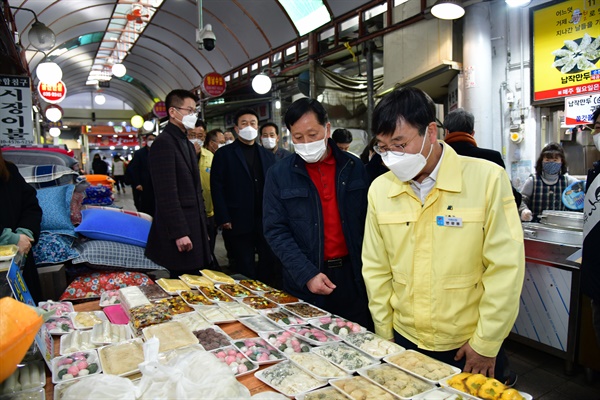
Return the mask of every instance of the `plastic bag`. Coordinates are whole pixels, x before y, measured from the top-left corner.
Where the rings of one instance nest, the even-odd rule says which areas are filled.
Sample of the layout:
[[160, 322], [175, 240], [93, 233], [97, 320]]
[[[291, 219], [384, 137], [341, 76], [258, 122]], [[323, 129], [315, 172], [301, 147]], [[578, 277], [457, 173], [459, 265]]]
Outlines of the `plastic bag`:
[[137, 398], [145, 400], [171, 399], [177, 400], [207, 398], [208, 399], [250, 399], [250, 391], [240, 383], [236, 379], [228, 366], [220, 361], [212, 354], [201, 350], [188, 352], [175, 356], [164, 365], [159, 363], [157, 359], [158, 341], [155, 337], [144, 343], [145, 362], [139, 365], [142, 377], [137, 388]]
[[136, 400], [135, 386], [129, 379], [113, 375], [98, 374], [80, 380], [66, 388], [62, 393], [61, 400], [95, 400], [99, 399], [108, 400]]

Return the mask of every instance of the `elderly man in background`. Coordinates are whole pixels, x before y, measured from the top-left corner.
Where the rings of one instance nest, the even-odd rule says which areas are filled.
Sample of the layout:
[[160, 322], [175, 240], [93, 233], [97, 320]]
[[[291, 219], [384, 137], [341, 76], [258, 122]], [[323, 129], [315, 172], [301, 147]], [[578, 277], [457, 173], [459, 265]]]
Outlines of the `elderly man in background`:
[[271, 122], [269, 122], [262, 125], [260, 129], [260, 133], [261, 143], [263, 147], [273, 152], [277, 161], [291, 154], [288, 150], [279, 147], [279, 139], [280, 141], [279, 129], [277, 125]]

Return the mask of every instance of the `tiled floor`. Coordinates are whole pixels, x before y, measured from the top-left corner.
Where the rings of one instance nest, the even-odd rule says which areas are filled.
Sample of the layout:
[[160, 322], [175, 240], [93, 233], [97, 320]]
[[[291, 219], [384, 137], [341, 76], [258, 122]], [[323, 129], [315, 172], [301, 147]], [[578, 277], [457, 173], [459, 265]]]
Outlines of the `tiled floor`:
[[[600, 400], [600, 372], [594, 373], [591, 381], [587, 380], [585, 370], [580, 366], [575, 366], [574, 375], [569, 376], [564, 373], [564, 360], [508, 339], [506, 349], [510, 359], [511, 367], [519, 376], [516, 387], [519, 390], [531, 394], [535, 400]], [[115, 205], [125, 209], [135, 211], [130, 188], [128, 186], [126, 194], [115, 194]], [[215, 252], [220, 265], [227, 266], [226, 254], [221, 235], [218, 235]]]

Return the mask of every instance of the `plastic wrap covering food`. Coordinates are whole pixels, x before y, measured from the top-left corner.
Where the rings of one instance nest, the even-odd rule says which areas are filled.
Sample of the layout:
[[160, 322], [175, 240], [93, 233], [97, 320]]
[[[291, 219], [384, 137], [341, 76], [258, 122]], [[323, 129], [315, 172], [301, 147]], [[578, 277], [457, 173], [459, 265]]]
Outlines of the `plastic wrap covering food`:
[[208, 306], [197, 306], [196, 309], [204, 318], [210, 322], [215, 323], [224, 323], [233, 322], [236, 320], [234, 316], [225, 309], [220, 307]]
[[182, 299], [190, 306], [201, 305], [212, 305], [213, 303], [205, 296], [199, 292], [195, 290], [189, 290], [187, 291], [181, 291], [179, 294]]
[[132, 286], [119, 289], [119, 296], [121, 304], [125, 311], [129, 311], [140, 306], [146, 305], [150, 305], [150, 302], [140, 289], [138, 286]]
[[269, 300], [261, 296], [249, 296], [242, 299], [242, 302], [252, 308], [256, 310], [277, 308], [277, 305]]
[[120, 303], [119, 295], [119, 291], [117, 290], [109, 290], [102, 292], [99, 303], [100, 307], [105, 307], [118, 304]]
[[328, 312], [306, 303], [294, 303], [290, 304], [283, 305], [285, 309], [300, 317], [310, 319], [308, 318], [313, 318], [325, 316], [329, 315]]
[[324, 380], [348, 376], [348, 373], [321, 357], [313, 353], [295, 353], [287, 355], [289, 359], [303, 369], [320, 379]]
[[143, 344], [142, 340], [139, 338], [138, 338], [104, 347], [98, 349], [99, 357], [104, 373], [123, 376], [130, 375], [139, 371], [138, 365], [144, 361]]
[[181, 297], [170, 297], [158, 301], [154, 304], [163, 304], [168, 306], [169, 312], [173, 315], [182, 314], [194, 311]]
[[292, 326], [285, 329], [293, 334], [303, 339], [316, 346], [322, 345], [328, 343], [337, 342], [341, 340], [337, 337], [321, 329], [316, 327], [300, 326]]
[[197, 312], [193, 312], [191, 313], [181, 314], [173, 316], [173, 320], [178, 321], [188, 327], [192, 332], [214, 326]]
[[359, 371], [359, 374], [369, 379], [382, 386], [386, 389], [402, 398], [407, 399], [428, 391], [434, 389], [436, 386], [426, 382], [403, 371], [395, 367], [388, 364], [383, 364]]
[[379, 363], [379, 361], [368, 356], [364, 353], [353, 348], [344, 343], [334, 343], [319, 347], [315, 347], [311, 351], [326, 359], [349, 373], [352, 373], [359, 369]]
[[260, 336], [264, 338], [270, 344], [281, 352], [289, 357], [290, 354], [297, 353], [309, 352], [311, 348], [310, 344], [303, 340], [298, 338], [288, 331], [279, 331], [273, 332], [262, 333]]
[[233, 284], [235, 283], [235, 280], [228, 275], [221, 272], [207, 269], [204, 269], [199, 272], [203, 273], [201, 274], [210, 280], [216, 283], [220, 283]]
[[52, 365], [53, 373], [52, 380], [55, 384], [72, 380], [86, 377], [93, 374], [97, 374], [101, 372], [101, 368], [99, 362], [96, 350], [89, 350], [87, 351], [78, 352], [68, 355], [54, 358], [52, 361]]
[[60, 354], [65, 355], [80, 351], [89, 350], [98, 347], [98, 345], [92, 342], [92, 331], [74, 331], [70, 333], [65, 335], [60, 338]]
[[151, 326], [143, 329], [143, 335], [146, 340], [155, 337], [160, 341], [159, 351], [162, 352], [198, 343], [198, 339], [196, 337], [188, 327], [178, 321], [171, 321], [160, 324]]
[[396, 397], [368, 380], [361, 376], [355, 376], [355, 377], [344, 379], [339, 379], [330, 381], [331, 385], [339, 389], [349, 397], [354, 400], [394, 400]]
[[296, 396], [297, 400], [349, 400], [346, 396], [333, 387], [326, 387], [321, 389], [320, 389], [309, 392], [301, 396]]
[[280, 330], [280, 327], [275, 324], [268, 319], [261, 315], [252, 317], [239, 319], [240, 323], [241, 323], [250, 329], [257, 333], [264, 332], [275, 331]]
[[55, 314], [50, 318], [45, 321], [45, 325], [50, 334], [56, 335], [65, 334], [74, 331], [75, 328], [69, 314], [74, 311], [73, 304], [70, 302], [57, 302], [50, 301], [46, 302], [40, 302], [39, 307], [46, 311], [50, 311], [54, 310]]
[[262, 295], [266, 298], [278, 304], [283, 304], [300, 302], [298, 298], [287, 293], [283, 291], [278, 290], [274, 290], [269, 292], [266, 292]]
[[11, 394], [23, 391], [30, 391], [34, 389], [42, 388], [46, 383], [45, 366], [42, 361], [36, 361], [28, 363], [17, 368], [16, 371], [0, 384], [0, 396]]
[[217, 284], [217, 288], [230, 296], [234, 298], [241, 298], [246, 297], [252, 295], [252, 292], [242, 286], [238, 284]]
[[214, 287], [214, 283], [210, 280], [204, 276], [187, 274], [182, 274], [179, 278], [185, 283], [192, 288], [205, 287]]
[[251, 360], [261, 365], [276, 362], [285, 358], [280, 352], [261, 338], [251, 338], [249, 339], [241, 339], [234, 342], [233, 344]]
[[214, 326], [194, 331], [193, 333], [196, 337], [201, 345], [208, 351], [217, 349], [223, 347], [231, 345], [231, 338], [222, 330], [216, 326]]
[[343, 337], [351, 333], [362, 332], [366, 330], [366, 329], [359, 325], [359, 324], [337, 316], [326, 316], [309, 320], [310, 324], [332, 333], [335, 335]]
[[94, 400], [98, 399], [107, 400], [136, 400], [135, 385], [130, 379], [109, 374], [99, 374], [80, 381], [66, 382], [55, 386], [54, 393], [54, 400]]
[[95, 326], [92, 330], [92, 334], [91, 339], [93, 343], [102, 345], [107, 344], [116, 343], [130, 339], [131, 339], [132, 335], [131, 329], [126, 325], [120, 325], [112, 324], [108, 321], [104, 321], [103, 323]]
[[232, 303], [219, 303], [219, 306], [231, 314], [235, 317], [243, 317], [254, 316], [258, 315], [258, 311], [255, 310], [241, 303], [234, 302]]
[[405, 350], [404, 348], [397, 344], [381, 337], [371, 332], [361, 332], [357, 333], [351, 333], [343, 337], [344, 341], [345, 341], [352, 346], [357, 348], [375, 358], [381, 358], [391, 354], [398, 353]]
[[419, 376], [431, 383], [435, 383], [440, 380], [460, 372], [460, 369], [449, 365], [413, 350], [406, 350], [406, 351], [393, 355], [388, 356], [383, 359], [387, 362], [396, 365], [402, 369], [403, 369]]
[[258, 365], [249, 360], [246, 356], [233, 346], [228, 346], [212, 351], [212, 352], [218, 359], [228, 365], [235, 376], [242, 376], [254, 372], [258, 369]]
[[247, 288], [252, 291], [264, 292], [271, 291], [275, 290], [275, 289], [268, 285], [258, 280], [247, 279], [245, 280], [241, 280], [240, 279], [239, 284]]
[[293, 364], [289, 361], [285, 361], [255, 373], [255, 377], [282, 393], [288, 396], [296, 396], [300, 394], [326, 385], [326, 382], [322, 381], [316, 379]]
[[296, 325], [303, 325], [307, 323], [304, 319], [297, 316], [285, 310], [281, 309], [270, 311], [265, 311], [263, 312], [265, 316], [279, 325], [284, 327]]
[[139, 334], [143, 328], [168, 321], [172, 319], [171, 313], [169, 315], [169, 307], [164, 304], [149, 304], [137, 307], [130, 310], [130, 321], [134, 330]]
[[156, 282], [164, 291], [171, 295], [176, 295], [178, 291], [187, 290], [191, 288], [183, 282], [183, 281], [179, 279], [175, 279], [159, 278]]
[[165, 291], [161, 285], [157, 284], [150, 285], [145, 285], [139, 286], [140, 291], [144, 294], [149, 301], [154, 301], [170, 297], [171, 295]]
[[106, 315], [101, 311], [89, 311], [87, 312], [74, 312], [70, 314], [73, 324], [75, 328], [80, 330], [91, 329], [94, 325], [100, 324], [104, 321], [107, 321]]
[[199, 291], [210, 300], [213, 302], [233, 302], [233, 299], [231, 298], [223, 292], [220, 291], [215, 288], [201, 287], [200, 286]]

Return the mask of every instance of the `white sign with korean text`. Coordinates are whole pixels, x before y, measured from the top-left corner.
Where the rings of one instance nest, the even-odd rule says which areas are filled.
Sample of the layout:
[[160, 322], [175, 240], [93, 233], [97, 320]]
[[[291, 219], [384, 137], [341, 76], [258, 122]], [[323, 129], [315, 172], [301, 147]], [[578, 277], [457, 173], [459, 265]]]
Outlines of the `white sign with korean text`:
[[32, 113], [32, 102], [30, 82], [29, 77], [23, 76], [10, 76], [0, 75], [0, 145], [5, 146], [34, 144]]
[[591, 118], [593, 113], [600, 105], [600, 92], [593, 93], [579, 96], [565, 97], [565, 125], [571, 126], [574, 125], [583, 125], [591, 123]]

